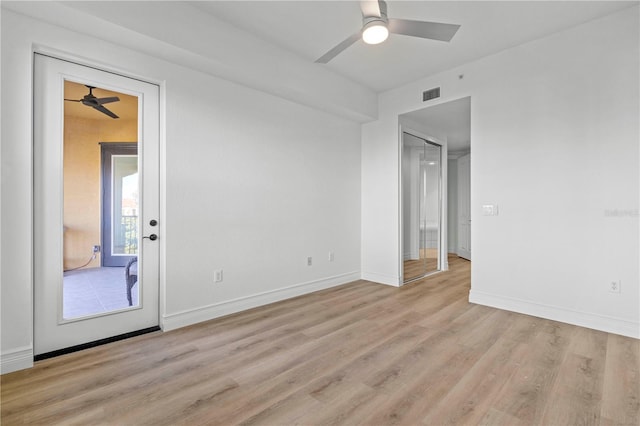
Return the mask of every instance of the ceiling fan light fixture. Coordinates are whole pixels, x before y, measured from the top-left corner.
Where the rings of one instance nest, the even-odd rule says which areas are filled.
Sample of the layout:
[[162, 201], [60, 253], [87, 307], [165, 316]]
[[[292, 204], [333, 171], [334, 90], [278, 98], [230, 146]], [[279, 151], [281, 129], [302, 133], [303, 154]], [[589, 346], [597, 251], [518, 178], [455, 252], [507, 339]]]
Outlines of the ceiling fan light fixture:
[[365, 24], [362, 34], [362, 38], [365, 43], [375, 45], [384, 42], [388, 37], [389, 33], [386, 22], [382, 20], [373, 20]]
[[361, 39], [368, 44], [378, 44], [383, 42], [387, 39], [390, 32], [401, 35], [440, 41], [449, 42], [459, 29], [461, 25], [424, 21], [419, 21], [407, 19], [388, 19], [387, 6], [385, 0], [363, 0], [359, 2], [362, 15], [362, 25], [358, 31], [349, 36], [315, 61], [315, 63], [326, 64], [346, 49]]

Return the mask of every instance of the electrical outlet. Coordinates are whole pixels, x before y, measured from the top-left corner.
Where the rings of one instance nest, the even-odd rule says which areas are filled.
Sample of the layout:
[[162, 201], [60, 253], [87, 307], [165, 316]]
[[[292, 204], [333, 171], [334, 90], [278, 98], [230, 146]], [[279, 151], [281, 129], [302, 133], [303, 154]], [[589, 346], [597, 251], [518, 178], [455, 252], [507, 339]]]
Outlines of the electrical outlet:
[[621, 293], [621, 281], [611, 281], [610, 283], [609, 290], [610, 292], [615, 293]]
[[222, 282], [223, 280], [223, 270], [221, 269], [219, 269], [214, 271], [214, 281], [215, 283]]
[[312, 257], [307, 257], [307, 266], [312, 266]]
[[328, 258], [329, 262], [333, 262], [335, 258], [334, 253], [335, 252], [329, 252]]
[[94, 245], [93, 248], [93, 253], [99, 253], [101, 249], [100, 245]]

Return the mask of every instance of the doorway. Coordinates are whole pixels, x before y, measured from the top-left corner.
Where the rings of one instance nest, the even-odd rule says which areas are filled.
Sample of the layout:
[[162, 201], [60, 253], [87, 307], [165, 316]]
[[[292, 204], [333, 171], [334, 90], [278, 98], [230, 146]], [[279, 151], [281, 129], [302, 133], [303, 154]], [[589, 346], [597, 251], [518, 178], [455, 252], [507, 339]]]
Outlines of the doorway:
[[[159, 89], [156, 85], [35, 53], [34, 101], [34, 354], [39, 356], [140, 330], [159, 326], [159, 245], [157, 241], [159, 206]], [[124, 145], [110, 141], [123, 141], [123, 134], [130, 142]], [[110, 152], [108, 166], [104, 161], [105, 152]], [[157, 237], [143, 240], [142, 235]]]
[[446, 205], [447, 209], [445, 230], [447, 235], [446, 242], [449, 255], [459, 256], [470, 260], [471, 240], [471, 207], [470, 203], [471, 185], [470, 178], [471, 162], [471, 97], [465, 97], [402, 114], [399, 118], [407, 125], [439, 140], [446, 141], [447, 154], [446, 163]]
[[[442, 142], [443, 146], [442, 164], [443, 194], [443, 207], [441, 215], [442, 228], [440, 231], [443, 236], [441, 243], [443, 250], [440, 261], [442, 270], [448, 270], [448, 259], [454, 256], [471, 260], [471, 169], [471, 96], [457, 99], [402, 114], [398, 117], [402, 129], [410, 129], [424, 139]], [[408, 251], [403, 223], [410, 220], [405, 210], [404, 200], [400, 206], [401, 213], [400, 246], [401, 257], [399, 265], [404, 266], [404, 256]], [[401, 172], [406, 173], [404, 156], [401, 160]], [[407, 196], [401, 187], [401, 200]], [[401, 266], [399, 275], [403, 276], [403, 270]], [[405, 178], [401, 176], [401, 181]]]

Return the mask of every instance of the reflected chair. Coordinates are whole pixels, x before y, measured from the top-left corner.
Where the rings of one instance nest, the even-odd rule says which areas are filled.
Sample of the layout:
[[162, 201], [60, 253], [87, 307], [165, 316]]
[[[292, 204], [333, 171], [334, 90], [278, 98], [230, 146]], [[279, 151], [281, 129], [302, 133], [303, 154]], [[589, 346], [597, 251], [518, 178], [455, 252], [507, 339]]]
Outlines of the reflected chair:
[[133, 305], [132, 300], [132, 294], [131, 292], [132, 288], [138, 280], [138, 265], [137, 261], [138, 261], [137, 257], [133, 257], [127, 264], [125, 268], [125, 274], [126, 286], [127, 298], [129, 303], [129, 307]]

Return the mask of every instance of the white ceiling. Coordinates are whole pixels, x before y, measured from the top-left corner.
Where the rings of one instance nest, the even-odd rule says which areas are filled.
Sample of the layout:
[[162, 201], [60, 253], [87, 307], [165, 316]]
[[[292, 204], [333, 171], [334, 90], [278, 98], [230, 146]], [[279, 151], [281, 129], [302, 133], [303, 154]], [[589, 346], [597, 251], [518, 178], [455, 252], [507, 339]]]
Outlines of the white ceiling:
[[408, 113], [403, 114], [402, 117], [410, 120], [416, 123], [421, 123], [442, 137], [446, 138], [447, 147], [450, 154], [466, 152], [470, 150], [471, 128], [470, 97], [460, 99], [444, 103]]
[[[348, 36], [360, 30], [361, 22], [360, 4], [356, 1], [239, 1], [70, 1], [28, 2], [0, 1], [2, 8], [108, 42], [107, 47], [115, 45], [174, 63], [269, 94], [359, 122], [368, 122], [378, 117], [378, 94], [462, 65], [517, 45], [531, 41], [616, 12], [635, 13], [639, 1], [440, 1], [387, 1], [390, 17], [460, 24], [461, 28], [450, 43], [393, 35], [382, 45], [370, 46], [358, 41], [327, 64], [315, 64], [315, 60]], [[85, 52], [87, 58], [110, 64], [112, 58], [98, 50]]]
[[[509, 48], [638, 4], [634, 1], [392, 1], [387, 1], [389, 17], [459, 24], [462, 26], [450, 43], [393, 35], [381, 45], [371, 46], [359, 41], [325, 65], [317, 64], [318, 67], [326, 67], [377, 92], [385, 91]], [[190, 3], [197, 8], [260, 38], [296, 54], [311, 63], [361, 27], [361, 15], [359, 1], [204, 1]]]

